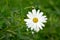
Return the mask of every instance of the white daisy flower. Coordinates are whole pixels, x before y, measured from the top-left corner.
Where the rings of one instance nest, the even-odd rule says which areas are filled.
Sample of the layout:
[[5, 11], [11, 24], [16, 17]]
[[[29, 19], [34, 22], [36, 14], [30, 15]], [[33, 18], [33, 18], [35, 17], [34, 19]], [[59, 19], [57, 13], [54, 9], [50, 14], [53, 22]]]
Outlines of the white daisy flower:
[[44, 29], [42, 28], [46, 26], [42, 23], [46, 23], [47, 18], [45, 17], [47, 16], [43, 16], [43, 12], [40, 12], [40, 10], [35, 11], [37, 10], [33, 9], [32, 11], [33, 12], [28, 12], [27, 17], [30, 19], [24, 19], [24, 21], [25, 21], [28, 28], [32, 28], [30, 29], [33, 30], [37, 32], [41, 29]]

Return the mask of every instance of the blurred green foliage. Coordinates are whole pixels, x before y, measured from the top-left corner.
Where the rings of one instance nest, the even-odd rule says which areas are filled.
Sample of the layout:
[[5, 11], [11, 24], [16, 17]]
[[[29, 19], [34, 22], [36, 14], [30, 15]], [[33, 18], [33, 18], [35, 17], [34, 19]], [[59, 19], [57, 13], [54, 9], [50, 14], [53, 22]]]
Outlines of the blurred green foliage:
[[[60, 40], [60, 0], [0, 0], [0, 40]], [[24, 21], [25, 18], [27, 18], [26, 14], [27, 14], [29, 10], [30, 12], [33, 8], [38, 9], [39, 9], [44, 12], [44, 15], [46, 15], [48, 19], [46, 24], [44, 25], [46, 25], [44, 29], [39, 31], [39, 32], [32, 35], [30, 29], [28, 32], [26, 31], [27, 27]]]

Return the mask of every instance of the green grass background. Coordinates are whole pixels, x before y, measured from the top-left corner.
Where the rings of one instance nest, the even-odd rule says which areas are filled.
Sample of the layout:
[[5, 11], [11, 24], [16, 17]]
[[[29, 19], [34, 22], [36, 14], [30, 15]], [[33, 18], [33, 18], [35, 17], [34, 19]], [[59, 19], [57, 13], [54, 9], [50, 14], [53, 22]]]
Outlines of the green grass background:
[[[0, 40], [60, 40], [60, 0], [0, 0]], [[26, 13], [27, 15], [28, 11], [31, 11], [34, 7], [37, 11], [39, 9], [40, 10], [45, 13], [43, 14], [46, 15], [48, 19], [46, 24], [44, 25], [46, 25], [43, 30], [40, 30], [37, 34], [36, 32], [32, 35], [30, 30], [28, 31], [26, 31], [27, 27], [24, 21], [24, 19], [26, 19], [27, 18]]]

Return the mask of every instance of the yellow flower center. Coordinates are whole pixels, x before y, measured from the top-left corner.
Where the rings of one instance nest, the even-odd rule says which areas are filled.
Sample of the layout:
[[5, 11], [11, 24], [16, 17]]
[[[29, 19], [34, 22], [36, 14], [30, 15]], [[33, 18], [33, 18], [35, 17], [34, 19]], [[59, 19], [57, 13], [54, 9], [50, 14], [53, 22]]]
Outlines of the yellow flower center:
[[36, 23], [38, 22], [38, 18], [33, 18], [33, 22]]

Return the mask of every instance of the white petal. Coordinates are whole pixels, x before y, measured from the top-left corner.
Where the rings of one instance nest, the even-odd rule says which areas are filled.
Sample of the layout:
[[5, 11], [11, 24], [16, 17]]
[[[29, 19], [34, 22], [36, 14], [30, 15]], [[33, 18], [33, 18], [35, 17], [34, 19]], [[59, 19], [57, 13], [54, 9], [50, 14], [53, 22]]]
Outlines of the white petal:
[[39, 28], [37, 28], [36, 32], [40, 31], [39, 30]]
[[31, 23], [26, 23], [28, 27], [29, 28], [33, 26], [33, 24]]
[[43, 14], [43, 12], [40, 12], [39, 16], [41, 17]]
[[43, 19], [42, 18], [41, 22], [46, 23], [47, 21], [46, 22], [47, 18]]
[[36, 25], [32, 24], [31, 30], [33, 30], [35, 26]]
[[45, 23], [47, 19], [48, 18], [44, 18], [43, 15], [40, 19], [40, 23], [41, 22]]
[[32, 21], [29, 19], [24, 19], [25, 23], [26, 22]]
[[38, 23], [42, 26], [44, 27], [46, 26], [42, 23]]
[[40, 12], [40, 11], [39, 9], [37, 12], [38, 16]]
[[47, 22], [45, 19], [43, 19], [41, 20], [39, 21], [45, 23]]
[[32, 13], [35, 15], [36, 14], [36, 10], [34, 9], [33, 8]]
[[35, 25], [32, 27], [34, 27], [34, 31], [38, 32], [39, 30], [39, 26], [38, 28], [37, 24], [33, 24]]
[[37, 26], [36, 28], [36, 32], [38, 32], [39, 31], [39, 27]]
[[27, 14], [27, 17], [31, 19], [33, 16], [31, 14]]
[[31, 11], [30, 13], [29, 11], [28, 14], [32, 15]]
[[43, 29], [41, 25], [38, 23], [37, 26], [41, 29]]
[[43, 17], [46, 18], [45, 14]]
[[36, 25], [34, 23], [33, 27], [35, 31], [36, 29]]

